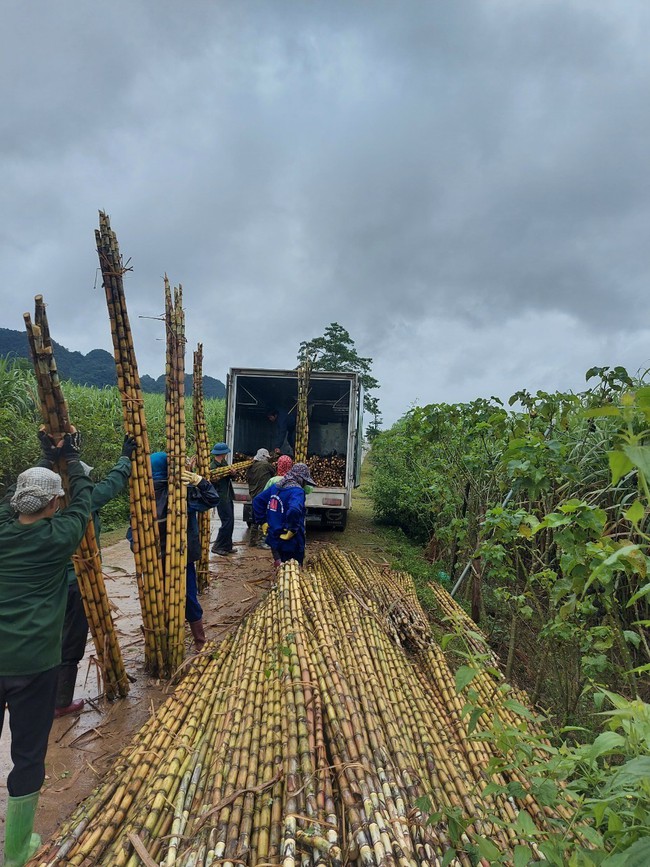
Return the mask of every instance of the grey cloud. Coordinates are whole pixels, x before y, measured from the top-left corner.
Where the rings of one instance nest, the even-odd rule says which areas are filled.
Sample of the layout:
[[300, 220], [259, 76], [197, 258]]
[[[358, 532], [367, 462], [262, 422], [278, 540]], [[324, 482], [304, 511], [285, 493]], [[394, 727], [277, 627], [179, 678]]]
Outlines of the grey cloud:
[[[162, 310], [162, 273], [185, 286], [189, 340], [204, 340], [207, 372], [223, 377], [229, 364], [293, 364], [299, 340], [317, 335], [333, 319], [347, 327], [362, 354], [374, 356], [384, 372], [382, 400], [404, 391], [390, 374], [392, 356], [404, 369], [434, 355], [434, 338], [420, 344], [411, 336], [422, 323], [440, 323], [473, 346], [479, 333], [494, 334], [505, 320], [530, 328], [531, 317], [555, 313], [576, 324], [596, 355], [608, 334], [640, 334], [648, 271], [648, 99], [650, 59], [646, 50], [650, 8], [639, 2], [610, 6], [548, 0], [436, 3], [252, 2], [116, 2], [101, 10], [64, 0], [38, 9], [10, 0], [0, 41], [0, 75], [14, 85], [4, 91], [0, 115], [1, 207], [8, 216], [0, 236], [5, 326], [17, 328], [34, 292], [44, 290], [59, 321], [61, 343], [84, 350], [108, 343], [108, 325], [97, 315], [102, 296], [92, 290], [97, 265], [93, 234], [98, 206], [110, 211], [124, 254], [133, 258], [134, 272], [127, 285], [142, 371], [157, 374], [163, 367], [158, 325], [144, 318]], [[448, 376], [471, 389], [471, 374], [450, 366]], [[275, 340], [289, 322], [293, 345]], [[506, 379], [512, 372], [500, 365], [494, 375]]]

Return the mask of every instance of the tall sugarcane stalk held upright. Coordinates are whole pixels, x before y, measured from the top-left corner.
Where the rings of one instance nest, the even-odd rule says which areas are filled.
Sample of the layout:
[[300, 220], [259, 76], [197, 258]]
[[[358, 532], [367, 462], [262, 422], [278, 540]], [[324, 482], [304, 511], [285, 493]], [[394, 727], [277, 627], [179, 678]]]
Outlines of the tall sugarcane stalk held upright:
[[184, 313], [182, 305], [182, 286], [175, 287], [173, 292], [165, 275], [165, 311], [167, 359], [166, 372], [166, 420], [168, 471], [168, 499], [166, 522], [165, 589], [168, 641], [168, 668], [170, 674], [182, 664], [184, 653], [184, 634], [186, 587], [187, 546], [187, 489], [182, 477], [186, 464], [186, 442], [184, 393], [185, 381], [185, 350]]
[[294, 458], [295, 462], [307, 463], [308, 454], [309, 426], [308, 411], [308, 405], [309, 383], [312, 365], [310, 360], [306, 359], [298, 369], [298, 391], [296, 417], [296, 433], [294, 453]]
[[163, 571], [153, 482], [150, 459], [150, 448], [139, 375], [123, 284], [123, 276], [126, 270], [120, 254], [116, 235], [111, 228], [108, 216], [100, 211], [99, 228], [95, 234], [107, 303], [116, 364], [118, 388], [121, 398], [125, 433], [135, 438], [137, 446], [134, 456], [130, 481], [131, 525], [137, 582], [143, 621], [145, 644], [145, 665], [150, 674], [163, 676], [166, 671], [168, 637], [163, 594]]
[[[203, 348], [200, 342], [193, 356], [193, 396], [192, 400], [196, 453], [196, 471], [204, 478], [209, 478], [210, 448], [205, 413], [203, 381]], [[208, 588], [210, 579], [209, 565], [210, 549], [210, 533], [211, 515], [208, 511], [198, 514], [199, 534], [201, 557], [197, 564], [197, 582], [199, 592], [203, 592]]]
[[[98, 543], [96, 538], [93, 520], [90, 515], [86, 532], [76, 553], [72, 558], [86, 615], [95, 647], [96, 656], [104, 684], [104, 693], [108, 699], [128, 695], [129, 683], [117, 638], [105, 585]], [[35, 314], [33, 322], [28, 312], [24, 317], [36, 378], [42, 417], [47, 430], [57, 442], [71, 427], [67, 404], [62, 389], [54, 357], [45, 305], [42, 296], [35, 297]], [[64, 462], [60, 462], [56, 468], [62, 477], [67, 490], [67, 469]]]

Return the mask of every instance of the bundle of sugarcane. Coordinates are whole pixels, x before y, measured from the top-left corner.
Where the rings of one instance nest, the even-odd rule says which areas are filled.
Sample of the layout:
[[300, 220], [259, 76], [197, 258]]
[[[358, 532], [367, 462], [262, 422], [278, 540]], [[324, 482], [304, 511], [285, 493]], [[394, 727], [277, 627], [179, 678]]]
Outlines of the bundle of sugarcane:
[[440, 625], [447, 630], [456, 634], [470, 652], [476, 655], [483, 655], [485, 659], [489, 658], [493, 666], [498, 667], [499, 663], [497, 656], [491, 649], [487, 638], [481, 631], [471, 617], [445, 589], [438, 583], [431, 581], [428, 585], [435, 599], [439, 618]]
[[332, 456], [318, 456], [316, 455], [309, 458], [307, 462], [311, 474], [318, 487], [345, 487], [346, 460], [345, 456], [334, 455]]
[[[105, 585], [99, 548], [91, 515], [84, 537], [73, 559], [74, 566], [104, 685], [104, 694], [110, 699], [128, 694], [129, 684], [117, 638]], [[33, 323], [29, 314], [24, 315], [29, 344], [35, 370], [42, 417], [47, 430], [57, 442], [71, 428], [66, 401], [63, 394], [54, 357], [45, 306], [41, 295], [35, 297], [35, 314]], [[66, 462], [60, 462], [56, 468], [61, 475], [67, 488]]]
[[167, 632], [168, 638], [166, 664], [167, 674], [171, 675], [183, 662], [186, 588], [187, 544], [187, 489], [182, 477], [186, 464], [186, 443], [184, 390], [185, 384], [185, 348], [184, 315], [182, 304], [182, 286], [175, 287], [173, 295], [168, 279], [165, 274], [166, 375], [166, 433], [168, 461], [165, 568], [164, 598], [166, 605]]
[[307, 463], [309, 432], [308, 405], [309, 384], [311, 369], [311, 361], [305, 360], [298, 369], [297, 373], [298, 383], [297, 409], [296, 412], [296, 432], [294, 452], [294, 458], [295, 462]]
[[128, 268], [123, 265], [115, 233], [111, 229], [108, 216], [100, 211], [99, 218], [100, 227], [96, 234], [97, 247], [107, 301], [117, 374], [117, 382], [122, 404], [125, 433], [135, 438], [137, 445], [132, 462], [130, 485], [132, 543], [145, 640], [145, 664], [149, 672], [155, 675], [162, 674], [165, 668], [163, 660], [167, 657], [167, 641], [165, 611], [163, 596], [163, 570], [150, 459], [150, 448], [139, 375], [123, 287], [123, 275]]
[[[209, 478], [210, 449], [204, 407], [203, 372], [203, 361], [202, 344], [199, 343], [193, 357], [193, 413], [197, 462], [196, 471], [204, 478]], [[197, 564], [197, 581], [199, 592], [203, 592], [208, 588], [210, 580], [209, 566], [211, 521], [210, 511], [198, 514], [199, 534], [201, 550], [201, 557]]]
[[[416, 604], [413, 587], [402, 577], [329, 549], [302, 573], [292, 561], [281, 568], [277, 585], [224, 644], [197, 659], [179, 689], [144, 726], [99, 787], [30, 864], [46, 867], [62, 864], [131, 867], [145, 863], [179, 867], [296, 865], [435, 867], [481, 863], [486, 851], [512, 865], [515, 846], [527, 846], [530, 859], [540, 858], [535, 844], [556, 824], [571, 835], [570, 805], [555, 810], [536, 801], [524, 766], [495, 773], [492, 760], [500, 756], [499, 739], [471, 737], [466, 688], [458, 686], [448, 660], [431, 636], [427, 642], [416, 625], [417, 641], [395, 643], [395, 630], [386, 628], [390, 593], [399, 593], [404, 611]], [[523, 731], [528, 711], [510, 703], [511, 724]], [[431, 822], [421, 806], [427, 796], [436, 819]], [[414, 624], [425, 619], [422, 610], [408, 615]], [[534, 829], [527, 842], [519, 836], [522, 828]]]
[[213, 482], [232, 474], [234, 480], [245, 480], [245, 475], [242, 479], [238, 478], [239, 474], [244, 473], [253, 463], [253, 459], [247, 459], [247, 460], [236, 462], [232, 464], [224, 464], [215, 468], [210, 469], [209, 474], [210, 481]]

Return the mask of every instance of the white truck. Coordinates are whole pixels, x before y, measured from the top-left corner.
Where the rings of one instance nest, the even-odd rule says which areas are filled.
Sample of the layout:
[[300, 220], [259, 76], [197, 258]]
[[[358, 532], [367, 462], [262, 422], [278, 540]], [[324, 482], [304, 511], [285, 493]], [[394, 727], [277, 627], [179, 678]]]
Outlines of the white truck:
[[[311, 371], [308, 396], [309, 437], [307, 457], [335, 458], [344, 468], [341, 486], [316, 487], [307, 497], [307, 522], [318, 521], [322, 526], [344, 530], [351, 505], [352, 491], [359, 484], [363, 437], [363, 395], [358, 373]], [[290, 413], [295, 410], [297, 398], [297, 370], [230, 368], [226, 388], [226, 425], [225, 438], [233, 456], [253, 456], [261, 446], [271, 450], [275, 434], [273, 422], [268, 419], [269, 410], [280, 409]], [[253, 516], [247, 483], [234, 482], [235, 500], [244, 503], [244, 520], [250, 525]]]

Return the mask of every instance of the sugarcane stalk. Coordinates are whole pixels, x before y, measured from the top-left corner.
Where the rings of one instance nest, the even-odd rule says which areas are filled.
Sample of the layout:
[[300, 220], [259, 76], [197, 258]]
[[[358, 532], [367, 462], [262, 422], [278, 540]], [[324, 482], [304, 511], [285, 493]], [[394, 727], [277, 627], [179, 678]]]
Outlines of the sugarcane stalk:
[[[105, 585], [100, 556], [93, 520], [90, 514], [85, 534], [73, 559], [73, 563], [103, 682], [104, 693], [108, 699], [128, 695], [129, 684], [115, 630]], [[28, 313], [24, 317], [30, 349], [35, 371], [41, 412], [45, 427], [55, 441], [71, 429], [68, 408], [62, 389], [54, 356], [45, 304], [42, 296], [35, 296], [35, 313], [33, 322]], [[63, 479], [64, 489], [68, 487], [67, 466], [64, 461], [59, 461], [56, 467]]]
[[[210, 449], [205, 414], [203, 379], [203, 346], [199, 343], [193, 357], [193, 414], [197, 460], [196, 470], [203, 478], [209, 478]], [[200, 592], [205, 592], [209, 586], [210, 580], [210, 572], [209, 568], [210, 552], [211, 518], [209, 510], [198, 515], [201, 556], [196, 566], [198, 588]]]
[[118, 387], [121, 399], [125, 434], [135, 437], [136, 445], [129, 484], [131, 508], [131, 525], [138, 592], [142, 614], [145, 643], [145, 666], [152, 675], [162, 676], [166, 673], [167, 643], [167, 627], [163, 594], [163, 570], [153, 482], [150, 461], [150, 450], [143, 398], [124, 291], [123, 276], [129, 268], [122, 261], [116, 236], [105, 213], [99, 212], [99, 229], [95, 232], [97, 248], [107, 303], [115, 358]]

